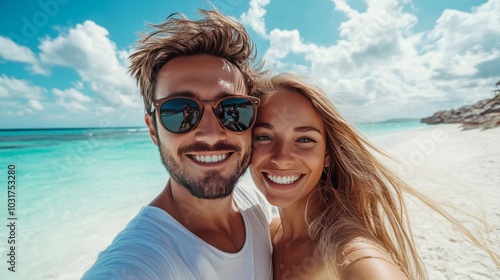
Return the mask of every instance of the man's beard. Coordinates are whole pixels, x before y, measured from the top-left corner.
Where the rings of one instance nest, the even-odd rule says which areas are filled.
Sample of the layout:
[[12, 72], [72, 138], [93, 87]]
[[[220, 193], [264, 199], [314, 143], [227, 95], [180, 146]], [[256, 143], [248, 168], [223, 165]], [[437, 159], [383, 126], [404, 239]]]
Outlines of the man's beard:
[[169, 151], [163, 149], [161, 142], [157, 141], [163, 165], [165, 166], [171, 177], [187, 190], [194, 196], [201, 199], [215, 199], [227, 197], [232, 193], [237, 182], [244, 172], [249, 164], [251, 150], [243, 151], [239, 148], [222, 142], [218, 142], [213, 147], [203, 143], [197, 143], [188, 147], [180, 148], [178, 151], [179, 158], [187, 151], [191, 152], [202, 151], [235, 150], [240, 153], [246, 152], [241, 161], [238, 161], [234, 169], [225, 177], [220, 174], [216, 171], [209, 171], [200, 179], [195, 178], [178, 163]]

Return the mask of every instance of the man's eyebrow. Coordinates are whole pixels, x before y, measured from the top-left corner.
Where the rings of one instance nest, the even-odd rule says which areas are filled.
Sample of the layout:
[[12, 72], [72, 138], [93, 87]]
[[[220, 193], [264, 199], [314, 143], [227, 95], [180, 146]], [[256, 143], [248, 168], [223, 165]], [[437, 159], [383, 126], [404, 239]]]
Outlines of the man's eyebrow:
[[[193, 91], [186, 90], [184, 91], [176, 91], [170, 92], [168, 93], [168, 97], [187, 97], [200, 100], [205, 100], [200, 98], [200, 94], [198, 93], [193, 92]], [[220, 99], [226, 97], [236, 95], [225, 91], [221, 91], [215, 96], [214, 100]]]
[[172, 92], [168, 92], [168, 97], [174, 97], [178, 96], [189, 97], [194, 98], [198, 96], [193, 92], [191, 91], [174, 91]]

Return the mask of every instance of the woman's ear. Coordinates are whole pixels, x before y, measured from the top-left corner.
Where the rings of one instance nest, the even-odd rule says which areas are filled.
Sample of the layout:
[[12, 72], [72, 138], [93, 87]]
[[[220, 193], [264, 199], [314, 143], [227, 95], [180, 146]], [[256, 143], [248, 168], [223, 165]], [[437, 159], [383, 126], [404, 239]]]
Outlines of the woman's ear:
[[328, 152], [328, 150], [325, 154], [324, 163], [324, 167], [330, 167], [330, 156]]
[[154, 123], [153, 125], [154, 119], [153, 121], [154, 114], [151, 115], [146, 113], [145, 116], [145, 122], [148, 127], [150, 136], [153, 142], [156, 146], [158, 146], [158, 142], [157, 133], [155, 127]]

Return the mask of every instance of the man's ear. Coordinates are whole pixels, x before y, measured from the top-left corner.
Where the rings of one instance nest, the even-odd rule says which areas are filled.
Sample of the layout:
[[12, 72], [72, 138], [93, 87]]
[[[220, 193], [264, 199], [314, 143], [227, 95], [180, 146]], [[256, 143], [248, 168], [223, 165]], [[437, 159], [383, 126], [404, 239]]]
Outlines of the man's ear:
[[156, 115], [152, 114], [152, 115], [146, 113], [145, 116], [145, 122], [148, 127], [150, 136], [153, 142], [157, 147], [158, 145], [158, 138], [154, 123], [153, 117]]
[[324, 163], [324, 167], [330, 167], [330, 156], [328, 152], [328, 150], [325, 154]]

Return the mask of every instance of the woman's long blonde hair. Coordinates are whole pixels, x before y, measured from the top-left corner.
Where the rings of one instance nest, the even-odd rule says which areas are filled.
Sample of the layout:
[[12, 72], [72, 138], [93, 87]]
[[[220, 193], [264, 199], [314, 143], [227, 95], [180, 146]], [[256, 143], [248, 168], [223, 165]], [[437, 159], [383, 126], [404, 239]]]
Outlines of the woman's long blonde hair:
[[424, 196], [411, 187], [373, 155], [378, 154], [391, 157], [360, 135], [349, 122], [341, 116], [323, 90], [297, 75], [286, 73], [270, 77], [266, 76], [257, 82], [254, 95], [262, 97], [269, 93], [285, 89], [297, 92], [308, 98], [318, 114], [322, 117], [325, 127], [327, 150], [330, 157], [330, 163], [318, 185], [317, 199], [309, 200], [306, 209], [305, 218], [309, 226], [309, 235], [316, 242], [322, 257], [328, 266], [330, 272], [337, 276], [338, 270], [349, 263], [345, 256], [349, 244], [360, 237], [381, 247], [391, 256], [393, 262], [411, 279], [427, 279], [426, 269], [416, 249], [409, 221], [408, 213], [404, 198], [405, 193], [416, 197], [448, 220], [473, 243], [486, 251], [498, 266], [498, 256], [482, 243], [464, 226], [430, 199]]

